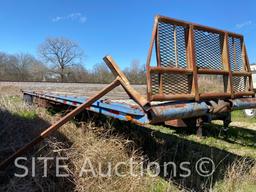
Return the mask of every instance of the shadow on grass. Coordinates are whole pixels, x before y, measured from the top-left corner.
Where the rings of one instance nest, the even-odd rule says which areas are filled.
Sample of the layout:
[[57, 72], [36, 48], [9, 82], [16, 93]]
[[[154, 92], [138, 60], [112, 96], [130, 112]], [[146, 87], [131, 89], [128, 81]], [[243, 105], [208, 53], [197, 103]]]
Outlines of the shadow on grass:
[[[223, 180], [226, 172], [230, 165], [237, 161], [245, 157], [211, 146], [185, 138], [188, 136], [185, 128], [177, 129], [171, 128], [174, 134], [165, 132], [147, 127], [135, 125], [134, 124], [121, 122], [117, 120], [111, 120], [114, 128], [113, 134], [119, 134], [134, 142], [137, 148], [140, 149], [147, 158], [149, 162], [157, 162], [160, 164], [161, 168], [160, 176], [167, 180], [171, 179], [177, 185], [190, 191], [208, 191], [213, 188], [216, 183]], [[196, 168], [197, 163], [202, 157], [207, 157], [213, 160], [216, 168], [213, 175], [205, 177], [199, 174]], [[255, 136], [255, 132], [247, 129], [239, 128], [231, 128], [231, 137], [239, 136], [239, 138], [245, 135], [245, 140], [249, 139], [252, 141]], [[213, 134], [212, 136], [218, 137], [219, 133], [217, 130], [221, 127], [216, 127], [212, 125], [214, 129], [210, 126], [207, 126], [204, 133], [206, 135]], [[182, 162], [188, 162], [185, 167], [191, 170], [190, 176], [182, 176], [187, 173], [180, 167]], [[164, 163], [174, 162], [176, 166], [176, 171], [173, 165], [167, 167], [167, 175], [164, 175]], [[106, 119], [103, 115], [94, 121], [103, 123]], [[211, 170], [212, 167], [204, 164], [203, 170]], [[247, 157], [248, 162], [255, 162], [255, 159]]]
[[223, 139], [223, 140], [234, 144], [238, 144], [243, 146], [247, 146], [256, 148], [256, 130], [248, 129], [235, 126], [230, 126], [229, 129], [226, 134], [221, 133], [220, 131], [222, 127], [222, 126], [215, 124], [209, 124], [209, 125], [205, 127], [206, 136], [210, 135], [216, 138], [218, 138]]
[[[229, 127], [228, 131], [224, 132], [222, 128], [224, 127], [220, 124], [210, 123], [204, 125], [203, 130], [203, 136], [206, 137], [214, 137], [214, 138], [223, 140], [232, 144], [237, 144], [242, 146], [256, 148], [256, 130], [249, 129], [235, 126], [229, 126]], [[169, 126], [165, 126], [167, 127], [174, 131], [174, 133], [178, 134], [182, 136], [187, 136], [191, 133], [187, 130], [190, 128], [183, 127], [179, 128]]]
[[[211, 189], [216, 182], [223, 180], [225, 173], [230, 165], [243, 157], [218, 148], [187, 139], [187, 129], [183, 128], [177, 128], [169, 127], [172, 133], [164, 132], [160, 128], [159, 130], [118, 121], [112, 119], [111, 124], [113, 127], [113, 134], [118, 134], [128, 139], [132, 140], [135, 144], [136, 148], [141, 150], [149, 162], [158, 162], [161, 166], [160, 176], [168, 181], [170, 179], [179, 186], [188, 190], [203, 191]], [[21, 146], [29, 141], [40, 132], [49, 126], [49, 123], [37, 117], [33, 119], [22, 118], [4, 111], [0, 116], [0, 148], [13, 149], [7, 153], [0, 153], [0, 159], [3, 159], [13, 152], [16, 147], [17, 143]], [[249, 144], [255, 141], [255, 131], [250, 130], [237, 127], [232, 127], [229, 132], [229, 135], [225, 136], [221, 135], [219, 131], [221, 126], [209, 124], [211, 125], [206, 126], [203, 134], [230, 142], [241, 144], [242, 143]], [[216, 169], [213, 175], [208, 177], [200, 176], [196, 169], [196, 163], [203, 157], [208, 157], [214, 161]], [[55, 191], [74, 191], [74, 185], [70, 182], [71, 178], [62, 178], [58, 182], [58, 178], [55, 178]], [[93, 119], [96, 124], [101, 126], [109, 120], [103, 116], [85, 112], [76, 117], [78, 120], [85, 119]], [[9, 170], [0, 179], [0, 184], [6, 184], [13, 176], [15, 170], [13, 166], [7, 169]], [[182, 162], [188, 162], [185, 167], [191, 171], [190, 175], [186, 177], [181, 176], [186, 173], [180, 166]], [[164, 175], [163, 164], [169, 162], [173, 162], [176, 166], [176, 170], [172, 165], [167, 167], [167, 175]], [[63, 135], [57, 132], [57, 134], [61, 141], [70, 144], [70, 141]], [[61, 112], [63, 108], [61, 105], [60, 108], [51, 108], [50, 111], [53, 114]], [[254, 159], [248, 158], [248, 162]], [[203, 167], [206, 169], [212, 167]], [[33, 150], [30, 154], [33, 154]]]
[[[35, 166], [36, 173], [35, 177], [32, 177], [31, 170], [32, 165], [31, 161], [32, 157], [36, 158], [40, 156], [55, 157], [50, 146], [47, 145], [47, 143], [42, 143], [35, 146], [22, 156], [27, 158], [27, 161], [21, 161], [20, 163], [28, 168], [28, 175], [22, 178], [15, 178], [14, 173], [24, 174], [24, 170], [20, 168], [15, 167], [14, 163], [11, 163], [10, 165], [0, 172], [0, 190], [11, 190], [21, 188], [28, 191], [37, 189], [39, 192], [41, 187], [36, 181], [40, 178], [41, 182], [47, 185], [51, 185], [49, 191], [73, 191], [74, 185], [71, 181], [72, 179], [68, 177], [64, 178], [57, 178], [57, 177], [51, 178], [42, 178], [43, 169], [42, 171], [42, 165], [36, 163]], [[42, 119], [37, 116], [30, 117], [24, 116], [26, 117], [21, 116], [18, 114], [14, 114], [0, 108], [0, 161], [4, 160], [7, 157], [12, 154], [18, 149], [22, 147], [28, 143], [40, 133], [51, 125], [48, 122]], [[54, 137], [62, 141], [66, 143], [64, 144], [70, 145], [70, 142], [68, 138], [62, 134], [58, 132], [54, 133]], [[55, 173], [55, 164], [53, 161], [51, 166], [49, 162], [48, 164], [47, 172], [51, 174], [52, 177], [51, 173]], [[54, 185], [49, 184], [49, 180], [53, 180]], [[41, 175], [36, 175], [39, 173]], [[28, 188], [32, 187], [33, 189]]]

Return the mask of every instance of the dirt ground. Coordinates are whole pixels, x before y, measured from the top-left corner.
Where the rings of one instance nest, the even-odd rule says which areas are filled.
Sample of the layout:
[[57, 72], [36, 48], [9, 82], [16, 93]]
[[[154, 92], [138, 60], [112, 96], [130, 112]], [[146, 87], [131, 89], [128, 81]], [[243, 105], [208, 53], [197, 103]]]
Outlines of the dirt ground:
[[[108, 85], [106, 84], [98, 84], [76, 83], [60, 83], [38, 82], [0, 82], [0, 95], [3, 96], [9, 95], [11, 96], [16, 95], [20, 95], [22, 94], [21, 90], [32, 91], [36, 91], [55, 92], [69, 94], [74, 94], [80, 96], [91, 96], [95, 94], [102, 89]], [[125, 99], [129, 97], [127, 95], [121, 86], [119, 86], [112, 91], [109, 94], [105, 95], [109, 98], [116, 99]], [[144, 85], [133, 85], [133, 86], [137, 91], [143, 95], [146, 95], [146, 86]]]

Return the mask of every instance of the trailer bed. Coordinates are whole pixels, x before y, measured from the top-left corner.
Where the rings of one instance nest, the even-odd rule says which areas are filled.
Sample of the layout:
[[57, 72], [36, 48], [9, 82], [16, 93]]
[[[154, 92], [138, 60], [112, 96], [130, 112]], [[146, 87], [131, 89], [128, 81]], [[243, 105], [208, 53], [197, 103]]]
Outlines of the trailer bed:
[[[101, 114], [110, 117], [116, 118], [123, 121], [131, 121], [137, 124], [148, 124], [149, 120], [146, 113], [140, 108], [138, 104], [131, 99], [116, 99], [112, 100], [105, 98], [96, 101], [90, 107], [86, 108], [86, 110]], [[41, 92], [29, 91], [22, 91], [25, 102], [33, 103], [37, 99], [41, 99], [45, 100], [50, 103], [56, 104], [60, 104], [72, 107], [76, 107], [87, 101], [89, 97], [83, 96], [79, 96], [73, 93], [55, 92], [45, 92], [39, 91]]]

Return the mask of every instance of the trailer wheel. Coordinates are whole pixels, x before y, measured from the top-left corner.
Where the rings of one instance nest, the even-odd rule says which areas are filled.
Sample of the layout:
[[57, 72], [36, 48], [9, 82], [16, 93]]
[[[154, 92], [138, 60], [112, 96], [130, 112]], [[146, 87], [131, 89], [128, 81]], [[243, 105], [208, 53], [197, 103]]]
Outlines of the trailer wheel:
[[245, 116], [249, 118], [253, 118], [256, 117], [256, 109], [245, 109], [244, 112]]

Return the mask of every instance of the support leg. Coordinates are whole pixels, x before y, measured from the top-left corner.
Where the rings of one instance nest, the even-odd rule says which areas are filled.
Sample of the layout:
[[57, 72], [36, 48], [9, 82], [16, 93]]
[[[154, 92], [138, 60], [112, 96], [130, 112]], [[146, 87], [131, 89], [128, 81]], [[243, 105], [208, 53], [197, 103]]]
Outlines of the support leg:
[[202, 132], [203, 124], [203, 120], [200, 116], [198, 119], [197, 117], [196, 124], [196, 134], [198, 137], [202, 137]]

